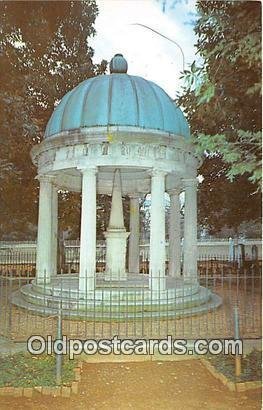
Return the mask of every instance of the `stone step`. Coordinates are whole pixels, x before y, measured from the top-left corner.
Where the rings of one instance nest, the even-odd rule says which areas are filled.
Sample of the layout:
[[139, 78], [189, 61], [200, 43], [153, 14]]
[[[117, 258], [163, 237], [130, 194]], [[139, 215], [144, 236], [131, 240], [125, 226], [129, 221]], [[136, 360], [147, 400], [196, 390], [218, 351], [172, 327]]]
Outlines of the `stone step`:
[[[84, 300], [73, 298], [65, 298], [63, 295], [62, 306], [63, 309], [83, 310], [92, 309], [107, 311], [110, 310], [125, 312], [130, 310], [134, 311], [147, 310], [171, 310], [201, 305], [209, 300], [211, 293], [207, 288], [200, 287], [198, 292], [188, 296], [182, 297], [176, 297], [167, 293], [162, 298], [161, 294], [159, 300], [153, 298], [150, 291], [141, 290], [130, 293], [113, 291], [93, 295], [93, 298]], [[42, 294], [35, 291], [31, 284], [21, 287], [20, 291], [26, 301], [38, 305], [58, 309], [61, 303], [61, 297]], [[94, 296], [96, 296], [95, 301]]]
[[[178, 307], [173, 309], [159, 310], [159, 306], [153, 305], [151, 310], [146, 310], [128, 311], [124, 312], [115, 310], [107, 311], [95, 308], [93, 310], [89, 307], [86, 311], [74, 309], [62, 309], [62, 316], [66, 319], [96, 321], [115, 321], [138, 320], [145, 318], [153, 319], [154, 318], [178, 318], [188, 316], [197, 315], [218, 308], [222, 303], [221, 297], [215, 294], [211, 294], [210, 298], [206, 302], [199, 305], [188, 307]], [[57, 308], [48, 306], [42, 306], [37, 304], [31, 303], [24, 298], [19, 289], [11, 295], [11, 302], [17, 306], [32, 312], [41, 316], [50, 316], [57, 315], [58, 311]]]

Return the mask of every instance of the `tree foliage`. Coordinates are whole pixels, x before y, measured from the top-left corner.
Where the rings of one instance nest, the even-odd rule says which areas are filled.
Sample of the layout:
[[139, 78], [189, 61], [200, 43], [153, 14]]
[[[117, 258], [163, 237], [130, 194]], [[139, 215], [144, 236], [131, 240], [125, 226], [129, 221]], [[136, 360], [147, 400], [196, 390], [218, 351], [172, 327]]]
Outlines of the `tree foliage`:
[[198, 1], [197, 8], [200, 16], [194, 29], [198, 37], [197, 50], [202, 59], [202, 63], [198, 66], [194, 61], [189, 70], [185, 70], [184, 74], [185, 84], [183, 95], [180, 100], [185, 107], [190, 119], [195, 140], [200, 152], [205, 151], [208, 155], [215, 152], [220, 152], [225, 162], [229, 164], [228, 177], [232, 180], [237, 175], [248, 173], [251, 181], [256, 182], [261, 179], [261, 49], [261, 6], [259, 2], [241, 1], [226, 2], [210, 1]]
[[201, 225], [209, 230], [210, 234], [216, 234], [224, 227], [232, 228], [232, 235], [237, 235], [244, 232], [240, 231], [240, 224], [247, 221], [254, 221], [260, 218], [261, 214], [260, 199], [260, 193], [255, 193], [255, 186], [248, 179], [246, 175], [242, 175], [236, 176], [235, 181], [231, 183], [227, 177], [228, 165], [218, 156], [214, 156], [206, 159], [200, 170], [205, 180], [200, 185], [198, 200], [198, 218]]
[[[259, 2], [241, 1], [197, 1], [198, 18], [195, 27], [195, 31], [197, 35], [197, 51], [200, 57], [199, 62], [193, 62], [190, 68], [184, 71], [183, 76], [185, 83], [182, 94], [177, 101], [183, 106], [191, 126], [193, 141], [199, 153], [204, 154], [205, 160], [200, 170], [205, 177], [200, 189], [200, 204], [205, 207], [200, 212], [201, 222], [205, 224], [209, 220], [210, 229], [220, 229], [226, 223], [234, 227], [245, 220], [256, 218], [260, 215], [260, 194], [255, 193], [260, 188], [261, 174], [261, 6]], [[216, 213], [220, 204], [221, 210], [224, 214]]]
[[98, 10], [94, 0], [86, 1], [54, 1], [0, 2], [1, 19], [0, 60], [1, 81], [0, 98], [1, 109], [0, 114], [0, 167], [1, 177], [0, 200], [0, 210], [2, 217], [0, 228], [1, 235], [8, 231], [27, 232], [26, 226], [29, 222], [36, 224], [37, 208], [38, 185], [34, 179], [36, 172], [29, 155], [31, 147], [35, 144], [41, 142], [45, 126], [55, 106], [66, 92], [88, 77], [103, 73], [106, 68], [106, 62], [96, 65], [92, 63], [93, 51], [88, 42], [89, 37], [94, 35], [94, 23]]

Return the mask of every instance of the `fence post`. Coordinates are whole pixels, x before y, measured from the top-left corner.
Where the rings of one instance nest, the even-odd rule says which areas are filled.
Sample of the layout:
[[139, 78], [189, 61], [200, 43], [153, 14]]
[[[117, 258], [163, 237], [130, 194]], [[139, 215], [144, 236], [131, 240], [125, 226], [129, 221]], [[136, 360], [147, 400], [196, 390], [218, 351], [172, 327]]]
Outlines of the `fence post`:
[[234, 241], [232, 237], [229, 237], [229, 261], [232, 262], [234, 261], [235, 257], [235, 250]]
[[252, 246], [251, 252], [252, 256], [252, 266], [251, 268], [252, 272], [256, 271], [257, 274], [259, 271], [259, 264], [258, 253], [258, 249], [256, 245], [255, 244], [253, 245]]
[[8, 297], [8, 336], [11, 340], [12, 336], [12, 301], [13, 283], [13, 269], [11, 269], [10, 272], [10, 276], [7, 277], [9, 282]]
[[[236, 305], [234, 308], [234, 339], [237, 340], [240, 338], [239, 331], [239, 321], [238, 308]], [[241, 355], [237, 353], [235, 353], [235, 375], [236, 377], [240, 377], [241, 373]]]
[[239, 243], [238, 246], [238, 264], [239, 272], [242, 273], [244, 272], [245, 253], [245, 245], [243, 243]]
[[[62, 381], [62, 354], [55, 353], [56, 361], [56, 385], [61, 385]], [[58, 340], [62, 340], [62, 304], [60, 300], [58, 311], [57, 322], [57, 338]]]

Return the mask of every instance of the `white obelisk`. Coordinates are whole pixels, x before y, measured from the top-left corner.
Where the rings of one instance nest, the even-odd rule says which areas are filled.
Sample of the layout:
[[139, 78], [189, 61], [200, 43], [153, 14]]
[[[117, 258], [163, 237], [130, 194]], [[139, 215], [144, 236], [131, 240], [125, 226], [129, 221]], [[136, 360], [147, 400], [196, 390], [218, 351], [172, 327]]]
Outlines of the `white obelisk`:
[[126, 231], [124, 225], [122, 199], [120, 170], [116, 168], [114, 175], [112, 197], [112, 201], [109, 225], [107, 230], [104, 234], [106, 239], [106, 263], [105, 280], [111, 281], [122, 280], [127, 280], [126, 263], [126, 255], [127, 239], [130, 233]]

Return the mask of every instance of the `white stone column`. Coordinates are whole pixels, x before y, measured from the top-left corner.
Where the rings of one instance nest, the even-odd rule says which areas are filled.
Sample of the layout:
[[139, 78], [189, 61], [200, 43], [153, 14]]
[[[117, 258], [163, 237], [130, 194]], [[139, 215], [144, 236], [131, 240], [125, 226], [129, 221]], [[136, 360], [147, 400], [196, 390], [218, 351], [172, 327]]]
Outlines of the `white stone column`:
[[51, 228], [52, 232], [51, 233], [52, 237], [51, 254], [51, 272], [52, 276], [56, 276], [57, 274], [57, 263], [58, 241], [58, 193], [56, 185], [53, 185], [52, 190], [52, 223]]
[[190, 179], [184, 179], [183, 183], [185, 191], [184, 221], [184, 257], [183, 274], [185, 279], [190, 279], [195, 281], [197, 278], [197, 178], [192, 178]]
[[139, 250], [140, 228], [140, 218], [139, 205], [139, 201], [140, 195], [135, 193], [129, 195], [130, 199], [130, 219], [129, 228], [130, 232], [129, 241], [129, 273], [139, 273]]
[[97, 167], [89, 167], [81, 170], [82, 174], [82, 197], [81, 220], [80, 252], [79, 286], [79, 290], [86, 293], [95, 289], [96, 271], [96, 179]]
[[166, 282], [165, 275], [165, 177], [166, 173], [160, 170], [154, 169], [151, 174], [151, 212], [150, 235], [150, 251], [149, 282], [150, 288], [154, 291], [160, 291], [165, 289]]
[[52, 251], [51, 253], [52, 245], [52, 192], [53, 188], [52, 181], [54, 180], [54, 176], [42, 175], [37, 177], [40, 181], [39, 194], [39, 207], [38, 224], [37, 247], [36, 270], [36, 280], [38, 284], [49, 284], [51, 280], [52, 268], [51, 260], [52, 256]]
[[169, 275], [172, 277], [180, 277], [181, 273], [181, 227], [180, 220], [181, 222], [180, 213], [180, 188], [176, 188], [168, 192], [170, 197], [169, 223]]

